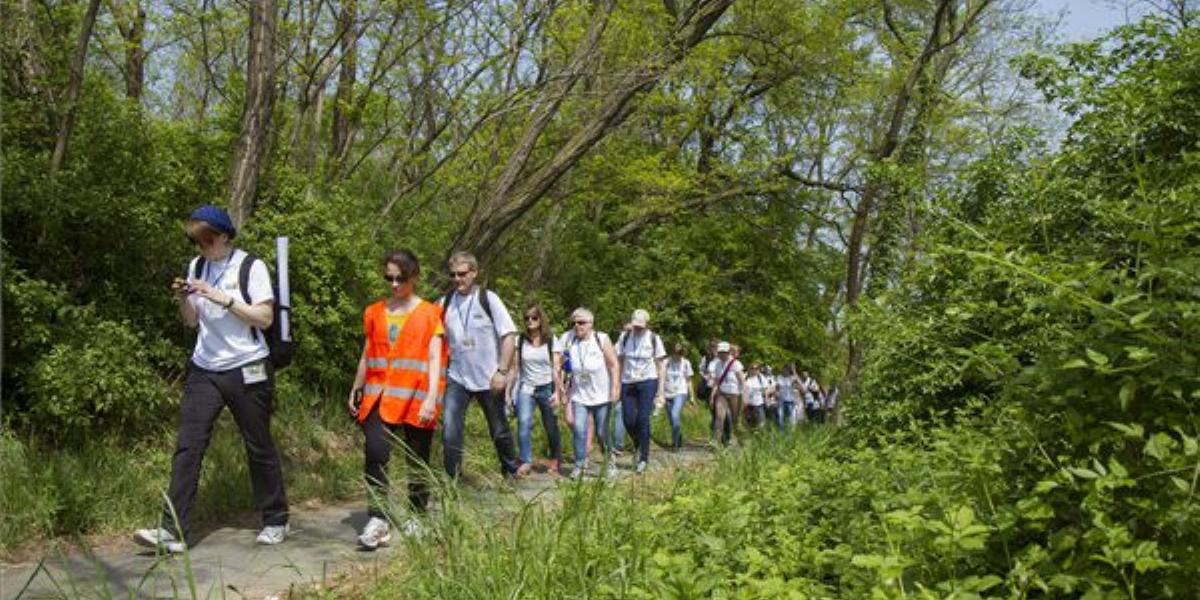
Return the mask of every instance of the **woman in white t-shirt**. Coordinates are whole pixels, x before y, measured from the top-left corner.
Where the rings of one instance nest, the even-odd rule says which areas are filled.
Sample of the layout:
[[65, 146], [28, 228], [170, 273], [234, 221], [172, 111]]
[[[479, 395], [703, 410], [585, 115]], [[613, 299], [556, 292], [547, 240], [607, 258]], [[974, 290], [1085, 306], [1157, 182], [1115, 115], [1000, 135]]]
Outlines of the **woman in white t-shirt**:
[[619, 400], [620, 386], [617, 357], [610, 339], [605, 333], [593, 331], [594, 315], [586, 308], [576, 308], [571, 317], [573, 328], [562, 335], [555, 348], [555, 363], [561, 369], [564, 353], [570, 357], [571, 373], [565, 394], [569, 401], [567, 408], [567, 421], [572, 426], [575, 465], [571, 477], [580, 477], [587, 464], [587, 440], [589, 419], [597, 432], [603, 431], [609, 408]]
[[509, 404], [515, 400], [518, 420], [518, 453], [522, 464], [532, 464], [532, 435], [534, 406], [538, 407], [547, 436], [550, 456], [548, 467], [552, 473], [559, 473], [561, 457], [561, 441], [555, 409], [560, 401], [556, 382], [560, 380], [558, 364], [553, 359], [554, 339], [545, 313], [538, 303], [530, 303], [524, 312], [524, 328], [517, 341], [513, 359], [513, 367], [508, 369], [510, 380], [508, 388]]
[[783, 366], [781, 374], [776, 380], [776, 392], [779, 403], [778, 426], [782, 432], [796, 423], [798, 414], [803, 415], [802, 411], [798, 413], [796, 409], [798, 378], [796, 377], [794, 364], [790, 363]]
[[[717, 347], [717, 359], [709, 363], [709, 376], [713, 388], [711, 401], [715, 407], [715, 414], [713, 432], [714, 438], [720, 433], [721, 443], [728, 445], [731, 441], [736, 442], [741, 406], [741, 396], [745, 380], [744, 366], [731, 352], [731, 345], [727, 342], [720, 342]], [[732, 431], [722, 426], [727, 418], [731, 419]]]
[[675, 343], [673, 355], [667, 360], [665, 368], [665, 395], [669, 400], [668, 415], [672, 431], [672, 449], [677, 450], [682, 447], [681, 416], [684, 405], [691, 398], [695, 396], [693, 380], [694, 374], [691, 363], [686, 356], [686, 350], [683, 344]]
[[768, 384], [767, 378], [762, 372], [759, 363], [755, 362], [751, 364], [748, 375], [745, 379], [744, 389], [744, 397], [747, 410], [747, 419], [751, 427], [757, 428], [765, 423], [765, 407]]

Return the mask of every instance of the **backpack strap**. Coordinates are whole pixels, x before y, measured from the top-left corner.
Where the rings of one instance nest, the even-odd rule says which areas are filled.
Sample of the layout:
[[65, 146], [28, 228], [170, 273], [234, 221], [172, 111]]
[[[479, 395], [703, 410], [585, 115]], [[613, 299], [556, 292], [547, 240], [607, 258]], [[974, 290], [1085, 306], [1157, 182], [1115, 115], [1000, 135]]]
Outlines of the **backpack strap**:
[[203, 270], [206, 263], [206, 259], [203, 255], [199, 255], [195, 260], [192, 272], [193, 279], [202, 279]]
[[[478, 300], [485, 315], [494, 322], [492, 315], [492, 307], [485, 287], [479, 286], [477, 291], [478, 295]], [[444, 324], [447, 316], [451, 298], [456, 293], [453, 288], [443, 296], [439, 302], [442, 309], [442, 318]]]
[[[240, 265], [238, 281], [243, 300], [247, 305], [251, 304], [251, 300], [248, 289], [249, 284], [250, 272], [254, 262], [261, 259], [250, 253], [246, 253]], [[235, 248], [232, 252], [238, 252]], [[231, 259], [234, 255], [231, 252]]]

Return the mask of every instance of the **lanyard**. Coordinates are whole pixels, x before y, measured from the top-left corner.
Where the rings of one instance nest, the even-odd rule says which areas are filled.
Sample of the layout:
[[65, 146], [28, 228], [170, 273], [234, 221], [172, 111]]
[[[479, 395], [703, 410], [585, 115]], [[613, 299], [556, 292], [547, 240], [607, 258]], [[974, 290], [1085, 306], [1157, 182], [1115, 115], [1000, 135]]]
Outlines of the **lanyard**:
[[465, 336], [468, 332], [467, 328], [470, 321], [471, 312], [475, 300], [476, 294], [472, 293], [468, 301], [465, 314], [464, 316], [461, 299], [459, 299], [458, 306], [458, 311], [460, 314], [461, 328]]
[[236, 249], [230, 251], [229, 255], [225, 259], [223, 267], [214, 280], [210, 281], [208, 280], [212, 270], [212, 261], [206, 261], [204, 271], [205, 273], [204, 280], [214, 287], [218, 287], [223, 278], [224, 275], [231, 263], [235, 253], [236, 253]]

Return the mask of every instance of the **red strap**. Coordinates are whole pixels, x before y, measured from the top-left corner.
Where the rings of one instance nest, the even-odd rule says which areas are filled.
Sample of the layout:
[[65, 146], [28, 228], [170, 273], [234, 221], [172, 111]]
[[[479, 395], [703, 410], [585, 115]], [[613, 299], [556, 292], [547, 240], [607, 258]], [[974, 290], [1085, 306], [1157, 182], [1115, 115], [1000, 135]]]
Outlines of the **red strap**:
[[736, 359], [729, 361], [725, 367], [723, 372], [716, 386], [718, 392], [721, 385], [722, 385]]

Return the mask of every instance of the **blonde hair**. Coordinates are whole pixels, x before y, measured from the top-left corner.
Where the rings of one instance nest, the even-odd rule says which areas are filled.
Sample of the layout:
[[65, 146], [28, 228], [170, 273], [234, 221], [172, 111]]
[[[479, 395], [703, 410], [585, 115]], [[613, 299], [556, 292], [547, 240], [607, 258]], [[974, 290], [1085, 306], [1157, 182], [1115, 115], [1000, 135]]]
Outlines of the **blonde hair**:
[[579, 320], [585, 320], [594, 323], [594, 316], [592, 312], [586, 308], [582, 307], [577, 307], [571, 314], [570, 318], [572, 321]]

